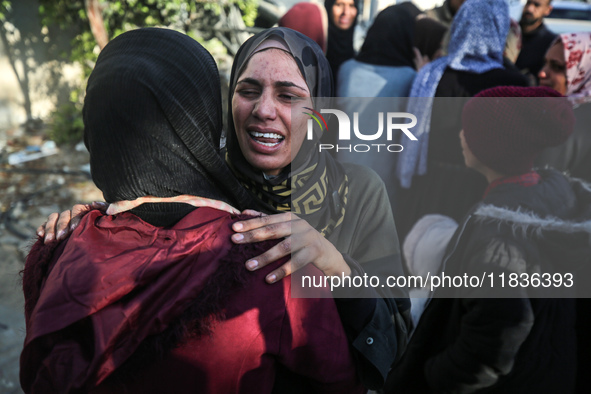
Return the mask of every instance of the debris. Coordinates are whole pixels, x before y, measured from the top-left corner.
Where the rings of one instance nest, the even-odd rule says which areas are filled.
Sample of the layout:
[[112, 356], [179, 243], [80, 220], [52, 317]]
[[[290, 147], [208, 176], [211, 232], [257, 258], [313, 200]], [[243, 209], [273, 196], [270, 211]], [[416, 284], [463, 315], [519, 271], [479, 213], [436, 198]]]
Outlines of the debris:
[[13, 153], [8, 156], [8, 165], [15, 165], [49, 156], [53, 155], [58, 153], [59, 151], [54, 141], [49, 140], [45, 142], [40, 146], [35, 146], [35, 145], [26, 147], [25, 149], [18, 152]]

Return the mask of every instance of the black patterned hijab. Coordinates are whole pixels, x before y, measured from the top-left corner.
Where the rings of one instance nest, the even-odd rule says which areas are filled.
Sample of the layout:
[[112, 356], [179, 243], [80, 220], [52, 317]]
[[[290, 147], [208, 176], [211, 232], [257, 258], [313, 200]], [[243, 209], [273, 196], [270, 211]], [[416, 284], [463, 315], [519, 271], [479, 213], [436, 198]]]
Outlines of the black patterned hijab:
[[348, 190], [348, 183], [343, 169], [328, 153], [318, 153], [318, 139], [311, 141], [305, 139], [293, 162], [281, 171], [279, 175], [270, 179], [265, 176], [262, 171], [251, 166], [243, 156], [238, 143], [232, 112], [232, 100], [238, 79], [246, 67], [248, 61], [264, 41], [271, 39], [283, 43], [293, 57], [310, 91], [312, 98], [319, 98], [324, 102], [314, 102], [315, 109], [330, 108], [330, 99], [333, 95], [333, 81], [330, 67], [321, 49], [314, 41], [302, 34], [291, 29], [278, 27], [266, 30], [253, 36], [242, 45], [235, 58], [230, 81], [227, 151], [226, 158], [230, 166], [245, 187], [253, 193], [262, 205], [257, 207], [267, 212], [292, 211], [302, 217], [323, 234], [327, 235], [341, 222], [344, 215]]
[[[84, 139], [89, 152], [93, 180], [102, 192], [107, 202], [130, 200], [145, 196], [168, 197], [187, 194], [221, 200], [245, 209], [249, 195], [225, 164], [219, 150], [222, 121], [220, 83], [216, 65], [210, 54], [195, 40], [183, 34], [168, 29], [144, 28], [124, 33], [114, 39], [103, 49], [88, 81], [83, 113], [85, 127]], [[184, 204], [145, 204], [132, 211], [154, 225], [164, 225], [171, 216], [177, 220], [193, 208]]]

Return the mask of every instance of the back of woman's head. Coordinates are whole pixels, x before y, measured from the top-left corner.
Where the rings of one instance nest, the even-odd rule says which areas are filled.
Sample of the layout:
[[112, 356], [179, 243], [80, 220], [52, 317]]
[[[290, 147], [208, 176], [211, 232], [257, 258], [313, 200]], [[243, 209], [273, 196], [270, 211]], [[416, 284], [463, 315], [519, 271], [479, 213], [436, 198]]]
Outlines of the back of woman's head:
[[453, 21], [450, 32], [450, 41], [448, 49], [450, 67], [457, 70], [472, 69], [475, 63], [486, 63], [495, 62], [502, 65], [503, 59], [503, 54], [510, 23], [509, 10], [506, 2], [497, 0], [467, 0], [460, 8]]
[[219, 154], [219, 143], [222, 126], [220, 83], [216, 65], [210, 54], [192, 38], [172, 30], [149, 28], [126, 32], [112, 40], [102, 51], [88, 82], [83, 113], [85, 128], [85, 142], [91, 156], [91, 168], [93, 180], [102, 191], [107, 202], [133, 199], [148, 195], [167, 197], [183, 194], [190, 194], [226, 200], [231, 196], [224, 181], [219, 179], [225, 169]]
[[278, 26], [290, 28], [299, 32], [314, 40], [320, 46], [325, 54], [327, 49], [328, 27], [328, 17], [325, 8], [319, 4], [314, 2], [301, 2], [296, 4], [279, 19]]
[[441, 56], [442, 44], [448, 30], [448, 29], [445, 25], [434, 19], [429, 17], [422, 17], [424, 18], [417, 19], [415, 23], [415, 29], [414, 46], [417, 47], [423, 56], [427, 56], [431, 61]]
[[405, 66], [414, 68], [414, 58], [413, 45], [415, 29], [415, 20], [406, 7], [401, 4], [387, 7], [378, 14], [368, 32], [360, 52], [356, 58], [359, 61], [370, 64], [390, 66]]

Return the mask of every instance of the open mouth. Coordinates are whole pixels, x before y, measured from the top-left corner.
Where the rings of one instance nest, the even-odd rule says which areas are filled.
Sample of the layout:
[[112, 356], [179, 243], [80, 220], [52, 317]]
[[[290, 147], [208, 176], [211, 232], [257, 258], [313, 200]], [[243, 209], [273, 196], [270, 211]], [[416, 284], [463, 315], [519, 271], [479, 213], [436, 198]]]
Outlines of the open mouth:
[[278, 134], [274, 133], [265, 133], [254, 131], [249, 131], [248, 133], [253, 140], [259, 144], [269, 147], [273, 147], [279, 145], [284, 139], [284, 137]]

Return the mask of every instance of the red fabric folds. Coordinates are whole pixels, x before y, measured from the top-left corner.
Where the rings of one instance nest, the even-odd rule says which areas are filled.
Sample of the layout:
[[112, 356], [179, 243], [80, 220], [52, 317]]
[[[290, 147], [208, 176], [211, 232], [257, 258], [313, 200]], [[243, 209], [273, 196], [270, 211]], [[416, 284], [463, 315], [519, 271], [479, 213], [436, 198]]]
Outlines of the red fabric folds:
[[[362, 392], [334, 302], [331, 298], [307, 299], [292, 299], [290, 279], [271, 285], [264, 283], [265, 275], [288, 259], [284, 259], [253, 273], [245, 271], [243, 262], [268, 250], [275, 242], [235, 246], [230, 240], [232, 223], [239, 219], [224, 212], [209, 208], [198, 208], [169, 229], [155, 227], [128, 213], [108, 217], [95, 210], [86, 215], [67, 241], [60, 244], [44, 245], [39, 240], [27, 258], [23, 279], [26, 302], [26, 337], [21, 359], [21, 384], [25, 393], [111, 393], [124, 391], [129, 393], [186, 392], [270, 393], [274, 384], [276, 368], [279, 363], [322, 392]], [[145, 344], [161, 337], [166, 349], [160, 357], [143, 364], [128, 364], [130, 360], [136, 361]], [[187, 332], [180, 343], [168, 343], [170, 328]], [[303, 270], [308, 275], [322, 275], [315, 267], [308, 265]], [[315, 296], [324, 297], [327, 289], [313, 289]]]
[[[111, 218], [96, 211], [87, 214], [66, 243], [60, 256], [50, 263], [50, 270], [39, 298], [27, 321], [27, 332], [21, 363], [27, 367], [21, 369], [21, 381], [25, 390], [51, 375], [53, 380], [70, 383], [63, 387], [67, 391], [95, 386], [126, 360], [146, 337], [162, 332], [174, 317], [178, 317], [192, 300], [196, 298], [229, 249], [232, 219], [227, 213], [209, 208], [199, 209], [199, 220], [195, 221], [196, 213], [188, 215], [171, 229], [153, 227], [128, 212]], [[31, 265], [42, 264], [44, 248], [28, 255], [26, 271]], [[78, 343], [61, 338], [73, 336], [84, 339]], [[25, 287], [29, 279], [25, 271], [24, 281]]]

